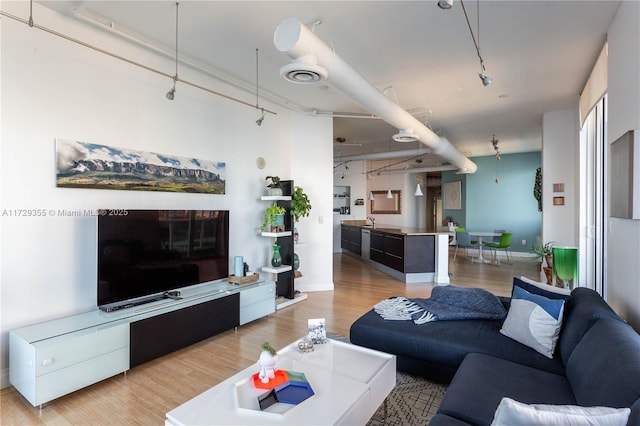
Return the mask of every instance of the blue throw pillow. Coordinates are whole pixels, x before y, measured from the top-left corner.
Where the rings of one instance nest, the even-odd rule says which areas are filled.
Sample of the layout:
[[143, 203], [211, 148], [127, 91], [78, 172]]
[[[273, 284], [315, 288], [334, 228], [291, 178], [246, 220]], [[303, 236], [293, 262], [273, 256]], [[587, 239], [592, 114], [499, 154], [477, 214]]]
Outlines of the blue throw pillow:
[[518, 286], [514, 286], [511, 304], [506, 318], [500, 331], [504, 335], [530, 347], [548, 358], [553, 358], [553, 354], [559, 335], [562, 322], [565, 301], [561, 299], [552, 299], [526, 291]]
[[515, 277], [513, 279], [513, 288], [519, 287], [530, 293], [540, 295], [552, 299], [563, 299], [567, 301], [571, 299], [571, 290], [569, 289], [560, 288], [544, 283], [537, 282], [524, 277], [519, 278]]

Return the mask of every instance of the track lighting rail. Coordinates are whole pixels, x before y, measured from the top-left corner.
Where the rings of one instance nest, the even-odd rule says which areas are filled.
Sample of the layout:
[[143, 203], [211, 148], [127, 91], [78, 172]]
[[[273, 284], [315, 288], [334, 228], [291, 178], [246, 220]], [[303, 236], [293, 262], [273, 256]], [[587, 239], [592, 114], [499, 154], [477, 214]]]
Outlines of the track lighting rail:
[[[201, 85], [188, 81], [171, 74], [162, 71], [132, 60], [120, 55], [83, 41], [38, 24], [33, 21], [32, 14], [28, 20], [24, 19], [4, 11], [0, 10], [0, 16], [8, 18], [45, 32], [93, 50], [119, 60], [168, 78], [172, 80], [204, 91], [222, 98], [256, 109], [256, 105], [205, 87]], [[260, 107], [261, 112], [277, 115], [277, 113], [268, 109]]]

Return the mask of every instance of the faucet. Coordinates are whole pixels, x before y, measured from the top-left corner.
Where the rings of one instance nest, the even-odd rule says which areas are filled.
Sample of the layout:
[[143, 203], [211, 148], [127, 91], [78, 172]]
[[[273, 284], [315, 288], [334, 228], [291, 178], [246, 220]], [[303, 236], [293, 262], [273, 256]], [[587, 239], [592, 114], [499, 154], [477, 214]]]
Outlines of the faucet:
[[367, 220], [370, 220], [372, 224], [372, 226], [375, 230], [375, 218], [374, 218], [371, 216], [367, 216]]

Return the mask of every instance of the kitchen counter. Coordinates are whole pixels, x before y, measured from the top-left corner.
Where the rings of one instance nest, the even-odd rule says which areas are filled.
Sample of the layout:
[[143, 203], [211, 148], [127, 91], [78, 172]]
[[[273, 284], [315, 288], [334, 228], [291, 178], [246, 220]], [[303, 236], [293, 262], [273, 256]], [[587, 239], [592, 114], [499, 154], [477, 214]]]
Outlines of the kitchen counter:
[[340, 224], [345, 225], [359, 227], [365, 229], [374, 229], [379, 231], [401, 235], [439, 235], [444, 234], [449, 235], [448, 233], [432, 232], [427, 232], [425, 228], [409, 227], [401, 227], [396, 225], [376, 224], [375, 228], [366, 221], [364, 220], [343, 220]]
[[434, 282], [440, 284], [449, 283], [448, 272], [448, 233], [428, 232], [424, 229], [381, 224], [376, 224], [375, 228], [364, 220], [342, 220], [341, 225], [340, 239], [342, 252], [357, 257], [377, 269], [395, 278], [407, 283], [424, 282]]

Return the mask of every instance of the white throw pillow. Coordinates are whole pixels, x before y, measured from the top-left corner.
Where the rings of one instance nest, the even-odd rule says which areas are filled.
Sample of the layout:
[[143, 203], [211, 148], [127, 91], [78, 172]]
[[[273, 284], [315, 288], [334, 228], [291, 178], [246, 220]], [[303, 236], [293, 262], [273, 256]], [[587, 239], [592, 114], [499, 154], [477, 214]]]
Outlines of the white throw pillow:
[[563, 295], [571, 295], [571, 289], [567, 288], [560, 288], [555, 286], [540, 282], [535, 281], [521, 275], [520, 280], [539, 288], [548, 292], [555, 293]]
[[626, 426], [631, 409], [627, 408], [595, 407], [585, 407], [569, 405], [563, 405], [525, 404], [504, 396], [501, 401], [495, 413], [491, 426], [551, 426], [555, 425], [570, 426]]

